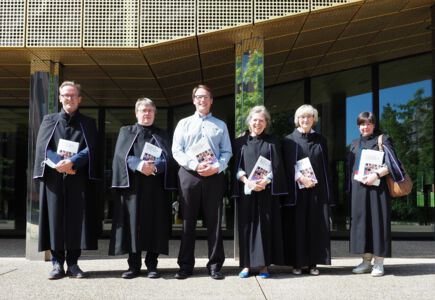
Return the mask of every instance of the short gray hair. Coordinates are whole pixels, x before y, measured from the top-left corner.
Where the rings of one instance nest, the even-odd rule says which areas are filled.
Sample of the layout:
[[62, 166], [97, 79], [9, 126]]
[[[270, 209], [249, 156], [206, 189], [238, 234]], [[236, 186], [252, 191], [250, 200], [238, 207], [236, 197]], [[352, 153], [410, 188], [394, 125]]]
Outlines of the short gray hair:
[[267, 132], [271, 124], [271, 118], [270, 114], [264, 105], [258, 105], [251, 108], [251, 109], [246, 119], [246, 124], [248, 127], [249, 129], [249, 124], [254, 114], [260, 113], [263, 114], [264, 118], [265, 118], [266, 122], [265, 132]]
[[136, 101], [135, 108], [135, 112], [137, 112], [140, 106], [151, 106], [153, 109], [155, 113], [156, 111], [156, 107], [154, 103], [151, 99], [147, 98], [140, 98]]
[[318, 120], [318, 111], [313, 106], [306, 104], [305, 104], [301, 106], [296, 110], [294, 118], [294, 123], [296, 127], [299, 127], [299, 117], [301, 117], [305, 115], [308, 115], [313, 116], [314, 120], [313, 126], [315, 126], [317, 124]]
[[81, 85], [73, 81], [64, 81], [59, 87], [59, 94], [61, 93], [61, 89], [66, 86], [70, 86], [74, 87], [77, 91], [78, 92], [78, 96], [81, 96]]

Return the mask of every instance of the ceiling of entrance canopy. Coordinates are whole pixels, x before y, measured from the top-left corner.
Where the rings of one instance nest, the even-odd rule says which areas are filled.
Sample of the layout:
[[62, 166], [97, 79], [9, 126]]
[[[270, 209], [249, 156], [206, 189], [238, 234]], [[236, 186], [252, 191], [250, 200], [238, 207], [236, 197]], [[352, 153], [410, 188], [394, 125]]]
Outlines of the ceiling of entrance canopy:
[[[170, 107], [190, 103], [191, 88], [198, 83], [208, 84], [214, 89], [215, 97], [234, 93], [235, 45], [241, 41], [253, 37], [260, 37], [264, 39], [265, 86], [306, 78], [410, 55], [431, 51], [431, 8], [435, 0], [330, 1], [312, 0], [300, 1], [232, 0], [185, 0], [173, 1], [184, 10], [150, 5], [157, 3], [166, 3], [172, 1], [152, 1], [148, 0], [98, 1], [85, 0], [82, 10], [68, 19], [67, 33], [70, 39], [66, 41], [53, 30], [51, 40], [39, 35], [35, 21], [39, 15], [36, 11], [32, 16], [32, 9], [41, 9], [41, 3], [75, 2], [71, 0], [20, 0], [28, 5], [26, 24], [26, 34], [20, 39], [20, 7], [0, 7], [2, 14], [17, 14], [17, 18], [5, 21], [17, 26], [0, 32], [0, 106], [28, 106], [31, 60], [60, 63], [64, 80], [74, 80], [82, 84], [84, 95], [84, 106], [120, 107], [133, 105], [138, 97], [143, 96], [153, 99], [159, 107]], [[124, 6], [111, 7], [111, 11], [126, 10], [139, 11], [141, 15], [123, 13], [122, 30], [113, 28], [104, 14], [98, 14], [98, 7], [91, 6], [102, 2], [113, 3], [122, 2]], [[6, 36], [8, 30], [18, 32], [16, 41]], [[83, 24], [73, 22], [75, 17], [82, 20]], [[299, 8], [288, 4], [298, 2]], [[173, 32], [166, 30], [164, 26], [169, 26]], [[139, 17], [146, 13], [146, 18]]]

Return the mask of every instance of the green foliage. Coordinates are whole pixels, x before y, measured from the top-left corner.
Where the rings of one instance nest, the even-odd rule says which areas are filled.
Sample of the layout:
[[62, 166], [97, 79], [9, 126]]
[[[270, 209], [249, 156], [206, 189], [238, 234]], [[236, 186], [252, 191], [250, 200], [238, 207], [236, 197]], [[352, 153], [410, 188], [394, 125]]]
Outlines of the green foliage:
[[264, 103], [264, 74], [263, 53], [260, 51], [254, 50], [256, 51], [248, 51], [243, 53], [242, 57], [236, 57], [236, 93], [235, 98], [236, 102], [235, 106], [236, 136], [239, 136], [247, 129], [245, 121], [250, 109], [256, 105], [260, 105]]
[[423, 97], [424, 89], [418, 89], [413, 98], [403, 105], [396, 105], [392, 106], [389, 104], [385, 106], [381, 117], [380, 128], [386, 133], [392, 137], [397, 155], [405, 166], [408, 173], [414, 181], [414, 189], [412, 193], [404, 199], [395, 199], [393, 203], [392, 212], [393, 216], [399, 220], [412, 220], [425, 221], [420, 219], [425, 214], [421, 214], [416, 206], [416, 190], [423, 192], [424, 185], [433, 184], [433, 154], [432, 101], [431, 97]]

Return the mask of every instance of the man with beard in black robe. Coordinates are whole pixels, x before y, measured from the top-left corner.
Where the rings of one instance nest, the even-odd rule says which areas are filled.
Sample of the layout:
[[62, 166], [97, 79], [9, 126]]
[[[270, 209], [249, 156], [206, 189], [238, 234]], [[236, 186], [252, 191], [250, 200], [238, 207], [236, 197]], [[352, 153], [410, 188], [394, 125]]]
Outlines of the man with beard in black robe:
[[[80, 85], [70, 81], [64, 81], [59, 89], [62, 106], [61, 112], [47, 115], [44, 117], [38, 133], [35, 158], [34, 178], [40, 180], [40, 195], [39, 251], [51, 250], [53, 268], [49, 275], [49, 279], [59, 279], [65, 276], [64, 265], [65, 259], [68, 267], [66, 275], [75, 278], [84, 278], [88, 275], [80, 269], [77, 262], [81, 254], [81, 249], [97, 249], [97, 243], [94, 224], [95, 220], [95, 201], [90, 195], [90, 185], [96, 177], [96, 149], [97, 129], [94, 120], [81, 114], [78, 109], [81, 102]], [[74, 149], [67, 149], [66, 145]]]
[[[129, 279], [139, 276], [141, 267], [141, 252], [146, 251], [145, 265], [148, 271], [148, 278], [158, 278], [157, 266], [159, 254], [168, 254], [168, 246], [171, 229], [171, 207], [170, 190], [175, 190], [176, 185], [174, 165], [166, 132], [153, 125], [156, 111], [155, 104], [149, 98], [141, 98], [136, 102], [135, 109], [137, 124], [122, 127], [117, 140], [113, 162], [113, 170], [112, 187], [116, 189], [121, 196], [115, 200], [109, 255], [129, 254], [128, 263], [129, 267], [127, 271], [122, 274], [122, 278]], [[153, 153], [153, 149], [158, 153]]]

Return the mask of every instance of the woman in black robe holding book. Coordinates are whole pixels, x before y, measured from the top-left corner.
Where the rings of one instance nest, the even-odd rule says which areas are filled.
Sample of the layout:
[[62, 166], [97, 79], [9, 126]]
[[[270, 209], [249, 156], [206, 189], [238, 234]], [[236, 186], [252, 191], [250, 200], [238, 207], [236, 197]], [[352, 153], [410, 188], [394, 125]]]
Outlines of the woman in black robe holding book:
[[[397, 158], [390, 136], [384, 135], [380, 136], [380, 132], [375, 130], [376, 120], [372, 112], [361, 112], [357, 119], [357, 125], [361, 134], [360, 138], [353, 141], [348, 155], [347, 166], [347, 189], [351, 196], [351, 217], [350, 240], [350, 252], [362, 255], [363, 261], [351, 271], [356, 274], [360, 274], [370, 272], [372, 276], [382, 276], [384, 273], [383, 261], [385, 257], [391, 257], [391, 203], [387, 185], [384, 176], [391, 174], [394, 181], [403, 181], [405, 175], [400, 162]], [[361, 150], [366, 149], [379, 150], [379, 143], [381, 141], [384, 154], [382, 167], [376, 168], [376, 171], [366, 176], [359, 177], [355, 177], [359, 168], [359, 163], [361, 160]], [[380, 180], [378, 187], [375, 182]], [[374, 266], [370, 265], [374, 259]]]
[[[284, 203], [282, 211], [283, 217], [284, 247], [285, 263], [292, 266], [294, 275], [300, 275], [303, 269], [307, 269], [311, 275], [319, 275], [317, 264], [331, 265], [329, 210], [333, 202], [330, 178], [328, 174], [328, 153], [326, 139], [312, 129], [318, 120], [318, 111], [310, 105], [302, 105], [295, 113], [294, 121], [296, 128], [292, 133], [284, 138], [283, 145], [283, 156], [289, 188], [289, 195]], [[313, 170], [308, 168], [296, 169], [297, 162], [308, 157]], [[310, 175], [310, 171], [314, 172], [315, 179]]]
[[[249, 133], [236, 139], [234, 148], [236, 152], [232, 196], [236, 198], [237, 206], [240, 259], [240, 266], [243, 268], [239, 275], [242, 279], [249, 277], [252, 268], [259, 268], [259, 277], [264, 278], [270, 277], [268, 266], [272, 264], [279, 264], [283, 263], [281, 221], [279, 195], [287, 194], [287, 190], [279, 145], [274, 137], [266, 133], [266, 129], [270, 126], [270, 115], [264, 106], [254, 106], [247, 117], [247, 124], [249, 128]], [[266, 164], [272, 172], [258, 172], [259, 178], [252, 180], [251, 172], [255, 167], [260, 156], [271, 162]], [[267, 173], [264, 177], [260, 173]]]

